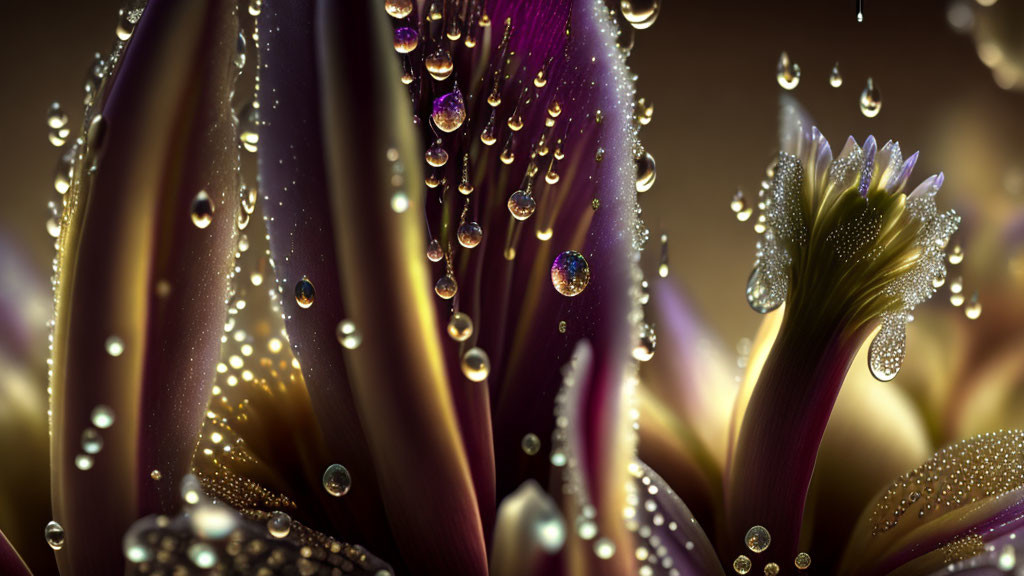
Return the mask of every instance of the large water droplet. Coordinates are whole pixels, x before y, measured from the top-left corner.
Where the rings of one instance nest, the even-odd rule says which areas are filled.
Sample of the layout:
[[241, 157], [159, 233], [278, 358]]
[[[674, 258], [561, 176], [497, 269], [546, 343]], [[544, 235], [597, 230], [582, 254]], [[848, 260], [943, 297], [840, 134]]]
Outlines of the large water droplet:
[[490, 366], [489, 358], [485, 351], [478, 347], [473, 347], [466, 351], [461, 360], [461, 369], [466, 378], [475, 382], [481, 382], [489, 376]]
[[880, 112], [882, 105], [882, 100], [881, 93], [874, 84], [873, 79], [869, 77], [865, 87], [861, 93], [859, 101], [860, 111], [865, 117], [872, 118], [876, 117]]
[[194, 225], [200, 229], [205, 229], [211, 224], [215, 208], [213, 201], [205, 191], [201, 190], [197, 194], [193, 200], [191, 206], [191, 219]]
[[435, 293], [443, 299], [448, 300], [454, 297], [458, 289], [457, 281], [451, 276], [446, 274], [440, 277], [435, 284]]
[[204, 570], [212, 568], [216, 565], [218, 559], [216, 551], [211, 545], [205, 542], [195, 542], [188, 547], [187, 551], [187, 555], [190, 561], [197, 567]]
[[117, 335], [112, 335], [107, 338], [105, 342], [105, 349], [108, 355], [112, 357], [118, 357], [122, 355], [124, 351], [124, 342]]
[[60, 550], [63, 546], [65, 542], [65, 532], [62, 526], [57, 521], [50, 521], [46, 526], [44, 530], [44, 536], [47, 543], [53, 550]]
[[439, 262], [444, 257], [444, 253], [441, 247], [440, 242], [436, 239], [431, 239], [428, 245], [426, 254], [428, 259], [432, 262]]
[[880, 381], [890, 381], [896, 376], [900, 369], [905, 355], [906, 318], [904, 313], [887, 313], [882, 316], [881, 327], [869, 346], [868, 361], [870, 371], [875, 378]]
[[838, 66], [837, 62], [833, 67], [830, 73], [829, 78], [829, 83], [832, 87], [837, 88], [841, 87], [843, 83], [843, 79]]
[[352, 485], [352, 479], [348, 470], [342, 465], [336, 463], [328, 466], [323, 475], [322, 481], [325, 490], [331, 495], [335, 497], [343, 496], [348, 493]]
[[774, 562], [768, 562], [764, 567], [763, 572], [765, 576], [776, 576], [780, 573], [780, 568], [778, 564]]
[[276, 538], [283, 538], [287, 537], [291, 529], [291, 517], [287, 514], [281, 511], [274, 511], [269, 518], [267, 522], [267, 526], [269, 534]]
[[436, 80], [440, 81], [444, 80], [450, 76], [454, 67], [451, 55], [448, 51], [441, 46], [437, 46], [427, 57], [425, 62], [425, 66], [430, 75]]
[[541, 442], [538, 436], [533, 433], [526, 433], [521, 440], [521, 448], [525, 454], [532, 456], [538, 453], [541, 447]]
[[295, 298], [297, 303], [301, 308], [306, 309], [313, 305], [315, 297], [315, 289], [308, 277], [304, 276], [295, 286]]
[[123, 42], [127, 42], [131, 37], [138, 21], [138, 17], [133, 10], [127, 10], [121, 9], [119, 13], [118, 21], [116, 29], [116, 37]]
[[482, 227], [476, 222], [468, 222], [460, 225], [457, 232], [459, 244], [467, 248], [474, 248], [482, 242], [483, 232]]
[[445, 165], [449, 158], [449, 154], [444, 148], [440, 139], [439, 139], [425, 151], [425, 159], [428, 165], [435, 167], [441, 167]]
[[636, 175], [637, 173], [636, 187], [637, 191], [641, 193], [648, 191], [653, 187], [656, 179], [656, 167], [654, 157], [647, 151], [636, 160]]
[[47, 124], [50, 129], [60, 129], [65, 127], [68, 122], [68, 116], [63, 110], [58, 102], [53, 102], [49, 109], [47, 117]]
[[739, 555], [733, 562], [733, 568], [736, 573], [741, 575], [746, 574], [751, 570], [752, 564], [750, 560], [747, 556], [743, 555]]
[[[441, 130], [449, 133], [459, 129], [462, 125], [466, 118], [466, 112], [464, 100], [460, 91], [457, 89], [452, 92], [441, 96], [434, 100], [432, 110], [432, 118], [435, 125]], [[449, 56], [447, 72], [449, 75], [451, 71], [451, 62]], [[432, 56], [428, 60], [428, 71], [431, 60]]]
[[654, 24], [660, 11], [661, 0], [621, 0], [620, 8], [624, 17], [631, 26], [639, 30], [647, 29]]
[[571, 297], [580, 294], [588, 285], [590, 278], [590, 271], [588, 263], [582, 254], [574, 250], [569, 250], [563, 252], [556, 257], [551, 268], [551, 278], [554, 288], [562, 295]]
[[965, 316], [969, 319], [974, 320], [980, 317], [982, 310], [982, 305], [979, 300], [978, 293], [975, 291], [964, 308]]
[[810, 567], [811, 562], [811, 558], [809, 554], [805, 552], [801, 552], [796, 555], [794, 562], [795, 567], [800, 570], [804, 570]]
[[748, 280], [746, 291], [747, 300], [752, 309], [763, 314], [773, 311], [783, 304], [782, 298], [777, 298], [775, 292], [770, 284], [770, 280], [762, 270], [761, 266], [755, 266]]
[[398, 27], [394, 33], [394, 47], [396, 51], [401, 54], [406, 54], [412, 52], [418, 45], [418, 33], [414, 28], [408, 27]]
[[336, 336], [340, 344], [345, 348], [349, 350], [354, 350], [358, 348], [362, 341], [362, 335], [355, 323], [349, 320], [344, 320], [338, 323], [336, 330]]
[[801, 72], [800, 66], [796, 63], [791, 61], [787, 53], [784, 50], [780, 55], [777, 65], [777, 73], [776, 77], [779, 85], [786, 90], [792, 90], [796, 88], [800, 82]]
[[652, 327], [645, 322], [641, 326], [639, 339], [633, 350], [632, 355], [637, 361], [646, 362], [652, 359], [656, 348], [656, 335]]
[[113, 425], [115, 418], [113, 409], [106, 405], [98, 405], [92, 410], [90, 419], [92, 423], [96, 428], [103, 429], [108, 429]]
[[404, 18], [410, 15], [413, 8], [413, 4], [412, 0], [385, 0], [385, 11], [392, 17], [398, 19]]
[[103, 445], [103, 440], [98, 431], [94, 428], [89, 427], [83, 430], [81, 441], [82, 448], [85, 453], [94, 455], [99, 453], [102, 449]]
[[536, 211], [536, 202], [531, 195], [522, 190], [518, 190], [510, 196], [507, 204], [509, 211], [515, 219], [522, 221], [527, 219]]
[[447, 325], [447, 331], [450, 337], [454, 340], [460, 342], [466, 341], [472, 336], [474, 327], [471, 317], [467, 314], [462, 312], [455, 312], [451, 317]]
[[764, 552], [769, 546], [771, 542], [771, 537], [769, 532], [764, 526], [756, 525], [748, 530], [745, 536], [745, 543], [750, 550], [756, 553]]

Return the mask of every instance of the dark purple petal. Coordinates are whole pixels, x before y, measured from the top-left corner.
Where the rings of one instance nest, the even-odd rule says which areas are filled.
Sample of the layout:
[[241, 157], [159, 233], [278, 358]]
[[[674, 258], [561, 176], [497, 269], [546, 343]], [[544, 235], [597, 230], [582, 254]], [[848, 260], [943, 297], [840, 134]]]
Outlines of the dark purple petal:
[[6, 576], [31, 576], [31, 573], [20, 557], [17, 552], [10, 544], [4, 534], [0, 531], [0, 571]]

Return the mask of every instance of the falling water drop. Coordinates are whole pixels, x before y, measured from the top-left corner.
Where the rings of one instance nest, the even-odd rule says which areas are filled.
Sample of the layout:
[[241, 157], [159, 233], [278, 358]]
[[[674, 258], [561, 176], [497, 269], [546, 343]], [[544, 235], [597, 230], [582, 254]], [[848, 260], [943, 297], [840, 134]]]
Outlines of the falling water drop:
[[733, 562], [733, 568], [736, 573], [742, 575], [746, 574], [751, 570], [752, 564], [750, 560], [747, 556], [743, 555], [739, 555]]
[[450, 337], [454, 340], [460, 342], [466, 341], [472, 336], [474, 328], [472, 320], [468, 314], [458, 311], [453, 313], [447, 325], [447, 331]]
[[111, 427], [115, 420], [114, 411], [108, 406], [103, 404], [95, 406], [91, 413], [90, 419], [94, 427], [101, 429], [107, 429]]
[[395, 30], [394, 35], [394, 49], [401, 54], [406, 54], [414, 51], [418, 44], [418, 33], [414, 28], [408, 27], [400, 27]]
[[623, 16], [632, 27], [638, 30], [646, 29], [652, 26], [655, 22], [660, 11], [661, 0], [621, 0], [620, 7]]
[[190, 215], [193, 223], [198, 229], [205, 229], [211, 224], [215, 208], [213, 201], [204, 190], [200, 190], [194, 198], [191, 205], [191, 211]]
[[428, 259], [432, 262], [439, 262], [444, 256], [444, 254], [438, 239], [431, 239], [428, 245], [426, 254]]
[[532, 456], [537, 454], [541, 447], [541, 442], [538, 436], [532, 432], [524, 435], [521, 441], [521, 448], [525, 454]]
[[304, 276], [300, 281], [296, 283], [295, 290], [295, 298], [297, 303], [301, 308], [306, 309], [313, 305], [315, 297], [315, 290], [313, 284], [308, 277]]
[[332, 496], [337, 497], [343, 496], [348, 493], [352, 485], [352, 479], [348, 470], [340, 464], [334, 463], [327, 467], [323, 475], [322, 481], [324, 489]]
[[747, 300], [752, 309], [762, 314], [770, 312], [782, 305], [783, 301], [772, 288], [766, 274], [762, 271], [762, 267], [758, 265], [753, 270], [748, 280], [746, 291]]
[[385, 0], [385, 10], [392, 18], [400, 19], [408, 17], [411, 13], [413, 8], [413, 4], [412, 0]]
[[975, 320], [980, 317], [982, 310], [982, 305], [978, 297], [978, 293], [975, 291], [970, 298], [964, 308], [965, 315], [968, 319]]
[[474, 382], [482, 382], [488, 377], [490, 369], [490, 362], [487, 353], [479, 347], [473, 347], [466, 351], [461, 360], [461, 369], [466, 378]]
[[444, 148], [440, 139], [439, 139], [425, 151], [425, 159], [428, 164], [433, 167], [441, 167], [445, 165], [449, 158], [449, 154]]
[[876, 117], [880, 112], [882, 105], [882, 99], [881, 94], [875, 85], [872, 78], [869, 77], [865, 87], [861, 93], [859, 101], [860, 110], [865, 117], [872, 118]]
[[958, 241], [952, 248], [950, 253], [948, 255], [948, 260], [951, 265], [958, 265], [963, 261], [964, 257], [964, 253], [962, 247]]
[[457, 293], [458, 287], [456, 280], [450, 274], [445, 274], [440, 277], [435, 284], [435, 293], [443, 299], [448, 300], [452, 299], [455, 295]]
[[900, 369], [905, 355], [906, 321], [905, 313], [887, 313], [882, 316], [881, 327], [869, 346], [868, 361], [870, 371], [877, 380], [885, 382], [890, 381], [896, 376]]
[[838, 66], [838, 62], [834, 64], [834, 65], [830, 73], [829, 78], [829, 83], [833, 88], [837, 88], [841, 87], [843, 83], [843, 79]]
[[339, 343], [345, 348], [349, 350], [354, 350], [358, 348], [362, 341], [362, 335], [355, 324], [350, 320], [343, 320], [336, 326], [336, 336]]
[[507, 204], [509, 211], [514, 218], [521, 221], [527, 220], [536, 210], [536, 202], [531, 195], [522, 190], [518, 190], [510, 196]]
[[60, 550], [63, 546], [65, 542], [65, 533], [63, 528], [57, 521], [50, 521], [46, 526], [44, 530], [44, 536], [47, 543], [53, 550]]
[[83, 451], [87, 454], [93, 455], [97, 454], [102, 450], [103, 444], [103, 440], [98, 431], [94, 428], [84, 428], [81, 438], [81, 443]]
[[796, 63], [791, 61], [787, 53], [784, 50], [780, 55], [777, 65], [777, 71], [776, 78], [779, 85], [786, 90], [792, 90], [796, 88], [800, 82], [801, 72], [800, 66]]
[[466, 248], [473, 248], [481, 243], [483, 236], [483, 228], [476, 222], [466, 222], [459, 226], [457, 233], [459, 244]]
[[267, 522], [267, 526], [269, 534], [276, 538], [283, 538], [287, 537], [291, 529], [291, 517], [287, 514], [281, 511], [274, 511], [270, 516]]
[[[434, 123], [440, 130], [450, 133], [459, 129], [462, 125], [466, 118], [466, 110], [464, 100], [460, 91], [456, 88], [454, 91], [443, 95], [434, 100], [432, 108], [432, 118]], [[448, 72], [450, 75], [451, 67], [450, 58]], [[428, 64], [430, 60], [428, 57]]]
[[637, 176], [636, 183], [636, 190], [641, 193], [646, 192], [652, 188], [656, 179], [656, 167], [654, 158], [649, 152], [645, 152], [636, 160], [636, 172]]
[[756, 525], [750, 528], [746, 533], [745, 538], [745, 542], [748, 548], [755, 553], [761, 553], [768, 549], [771, 542], [771, 537], [769, 532], [764, 526]]
[[587, 286], [590, 280], [590, 267], [582, 254], [574, 250], [569, 250], [561, 253], [556, 257], [551, 268], [551, 278], [554, 288], [562, 295], [571, 297], [580, 294]]
[[805, 552], [799, 552], [795, 558], [794, 563], [795, 567], [799, 570], [805, 570], [810, 567], [811, 562], [811, 558], [809, 554]]

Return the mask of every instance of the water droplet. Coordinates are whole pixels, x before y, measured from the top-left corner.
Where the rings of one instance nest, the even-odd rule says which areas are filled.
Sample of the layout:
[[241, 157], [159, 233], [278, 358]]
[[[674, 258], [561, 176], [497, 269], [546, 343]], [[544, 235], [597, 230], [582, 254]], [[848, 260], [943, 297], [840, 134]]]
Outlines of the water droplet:
[[982, 305], [978, 297], [978, 293], [975, 291], [964, 308], [965, 315], [968, 319], [975, 320], [980, 317], [982, 310]]
[[343, 320], [336, 326], [336, 336], [339, 343], [345, 348], [349, 350], [354, 350], [358, 348], [362, 341], [362, 335], [355, 324], [350, 320]]
[[254, 154], [258, 149], [259, 135], [259, 111], [258, 102], [252, 101], [243, 106], [239, 114], [239, 139], [244, 149]]
[[780, 573], [780, 568], [778, 564], [773, 562], [768, 562], [764, 568], [764, 572], [765, 576], [776, 576]]
[[750, 559], [744, 555], [740, 555], [733, 561], [733, 568], [736, 573], [741, 574], [747, 574], [750, 570], [752, 566]]
[[562, 295], [571, 297], [580, 294], [588, 285], [590, 278], [590, 271], [588, 263], [582, 254], [573, 250], [563, 252], [556, 257], [551, 268], [551, 278], [554, 288]]
[[656, 335], [652, 327], [646, 323], [641, 324], [639, 339], [632, 352], [633, 357], [638, 361], [642, 362], [646, 362], [652, 359], [655, 352], [656, 344]]
[[50, 129], [60, 129], [65, 127], [68, 122], [68, 117], [61, 107], [58, 102], [53, 102], [49, 109], [47, 117], [47, 124]]
[[97, 454], [102, 450], [103, 444], [103, 440], [98, 431], [94, 428], [89, 427], [83, 430], [81, 441], [82, 448], [85, 453], [93, 455]]
[[636, 160], [636, 172], [637, 176], [636, 183], [636, 190], [641, 193], [646, 192], [652, 188], [656, 179], [656, 167], [654, 157], [648, 152], [643, 152], [645, 153]]
[[956, 242], [952, 248], [950, 253], [948, 255], [948, 260], [950, 264], [954, 265], [958, 265], [963, 261], [964, 257], [964, 253], [962, 248], [959, 242]]
[[268, 519], [267, 524], [268, 531], [270, 535], [276, 538], [286, 538], [290, 532], [292, 519], [289, 515], [281, 511], [274, 511]]
[[461, 369], [466, 378], [475, 382], [482, 382], [489, 376], [490, 366], [489, 358], [485, 351], [478, 347], [473, 347], [466, 351], [461, 360]]
[[409, 197], [402, 191], [397, 191], [392, 196], [390, 205], [393, 211], [398, 214], [404, 213], [409, 208]]
[[459, 244], [466, 248], [474, 248], [482, 242], [483, 232], [482, 227], [476, 222], [468, 222], [460, 225], [457, 232]]
[[122, 546], [125, 557], [129, 562], [137, 564], [150, 561], [153, 555], [151, 549], [143, 543], [142, 538], [141, 529], [136, 525], [132, 525], [126, 533], [122, 540]]
[[877, 380], [885, 382], [894, 379], [901, 367], [905, 354], [906, 324], [905, 316], [898, 313], [885, 313], [882, 318], [880, 329], [873, 339], [869, 347], [868, 360], [870, 371]]
[[[654, 110], [653, 103], [644, 98], [640, 98], [636, 104], [636, 117], [640, 125], [644, 126], [649, 125], [653, 118]], [[597, 121], [600, 122], [599, 118]]]
[[60, 550], [63, 546], [65, 542], [65, 533], [63, 528], [57, 521], [50, 521], [45, 527], [44, 532], [44, 536], [47, 543], [53, 550]]
[[752, 309], [762, 314], [768, 313], [782, 305], [783, 300], [777, 296], [770, 285], [767, 277], [762, 271], [761, 266], [755, 266], [748, 280], [746, 291], [747, 300]]
[[451, 276], [446, 274], [439, 278], [435, 284], [435, 293], [443, 299], [448, 300], [454, 297], [458, 289], [457, 281]]
[[426, 150], [425, 157], [427, 164], [434, 167], [441, 167], [445, 165], [449, 159], [449, 155], [443, 147], [440, 138], [435, 143]]
[[865, 87], [861, 93], [859, 101], [860, 111], [865, 117], [872, 118], [876, 117], [880, 112], [882, 105], [882, 99], [881, 94], [874, 84], [873, 79], [869, 77]]
[[236, 52], [234, 60], [235, 65], [239, 70], [243, 69], [246, 62], [246, 42], [243, 34], [239, 32], [236, 42]]
[[756, 553], [764, 552], [769, 547], [771, 540], [771, 536], [767, 529], [763, 526], [759, 525], [755, 525], [748, 530], [745, 536], [745, 543], [750, 550]]
[[311, 281], [305, 276], [295, 285], [295, 298], [297, 303], [301, 308], [306, 309], [313, 305], [315, 297], [315, 290]]
[[205, 229], [211, 224], [215, 208], [213, 201], [204, 190], [200, 190], [192, 201], [191, 208], [191, 219], [194, 225], [200, 229]]
[[533, 433], [526, 433], [521, 440], [521, 447], [524, 453], [531, 456], [537, 454], [541, 447], [541, 442], [538, 436]]
[[259, 16], [261, 12], [262, 4], [262, 0], [249, 0], [248, 11], [251, 16]]
[[153, 469], [150, 474], [150, 478], [155, 481], [158, 481], [162, 479], [162, 474], [160, 470], [158, 469]]
[[1016, 556], [1014, 547], [1010, 544], [1006, 544], [1001, 549], [997, 561], [998, 567], [1003, 571], [1008, 572], [1014, 569], [1016, 565]]
[[92, 456], [85, 454], [77, 454], [74, 461], [76, 468], [82, 471], [88, 471], [93, 467], [94, 461]]
[[216, 550], [209, 544], [205, 542], [196, 542], [187, 547], [187, 555], [190, 561], [197, 567], [201, 569], [209, 569], [214, 567], [218, 560]]
[[119, 12], [118, 22], [115, 31], [117, 38], [123, 42], [127, 42], [131, 37], [138, 19], [130, 17], [134, 11], [121, 9]]
[[413, 4], [412, 0], [385, 0], [385, 11], [392, 17], [398, 19], [405, 18], [411, 14], [413, 8]]
[[101, 429], [107, 429], [111, 427], [115, 420], [114, 410], [106, 405], [98, 405], [92, 410], [90, 419], [94, 427]]
[[559, 333], [563, 333], [564, 334], [567, 330], [567, 322], [563, 320], [558, 322], [558, 329]]
[[536, 210], [536, 202], [531, 195], [522, 190], [518, 190], [510, 196], [507, 204], [509, 211], [516, 220], [524, 221], [530, 217]]
[[447, 325], [447, 331], [450, 337], [454, 340], [460, 342], [466, 341], [472, 336], [474, 328], [472, 320], [468, 314], [461, 312], [455, 312], [451, 317]]
[[829, 83], [831, 87], [837, 88], [841, 87], [843, 83], [843, 79], [840, 72], [837, 62], [833, 67], [830, 73], [829, 78]]
[[801, 70], [799, 65], [791, 61], [787, 53], [784, 50], [780, 55], [777, 65], [777, 73], [776, 77], [779, 85], [786, 90], [792, 90], [796, 88], [800, 82]]
[[441, 46], [439, 46], [431, 52], [426, 59], [425, 64], [427, 71], [435, 80], [442, 81], [449, 77], [452, 72], [454, 67], [451, 55], [448, 51]]
[[444, 256], [444, 254], [438, 239], [431, 239], [428, 245], [426, 254], [428, 259], [432, 262], [439, 262]]
[[624, 17], [630, 24], [633, 28], [640, 30], [646, 29], [652, 26], [655, 22], [660, 11], [661, 0], [622, 0], [620, 6], [621, 11]]
[[192, 474], [187, 474], [181, 479], [180, 492], [181, 496], [184, 502], [191, 505], [195, 505], [199, 503], [201, 499], [201, 486], [197, 477]]
[[46, 229], [49, 236], [55, 239], [59, 237], [61, 230], [61, 222], [59, 217], [51, 215], [46, 222]]
[[577, 525], [577, 533], [580, 538], [584, 540], [591, 540], [596, 537], [598, 532], [596, 523], [582, 515], [577, 517], [576, 523]]
[[408, 27], [398, 27], [394, 33], [394, 48], [398, 53], [405, 54], [412, 52], [418, 45], [418, 33], [414, 28]]
[[323, 475], [322, 481], [324, 489], [331, 495], [335, 497], [343, 496], [348, 493], [352, 485], [352, 479], [348, 470], [342, 465], [336, 463], [328, 466]]
[[615, 545], [611, 540], [605, 537], [603, 537], [596, 540], [594, 544], [594, 554], [600, 559], [609, 559], [613, 557], [615, 553]]
[[117, 336], [112, 335], [105, 340], [105, 349], [108, 355], [112, 357], [118, 357], [122, 355], [124, 351], [124, 342]]
[[800, 570], [805, 570], [810, 566], [811, 562], [811, 558], [809, 554], [805, 552], [799, 552], [795, 558], [794, 563], [795, 567]]

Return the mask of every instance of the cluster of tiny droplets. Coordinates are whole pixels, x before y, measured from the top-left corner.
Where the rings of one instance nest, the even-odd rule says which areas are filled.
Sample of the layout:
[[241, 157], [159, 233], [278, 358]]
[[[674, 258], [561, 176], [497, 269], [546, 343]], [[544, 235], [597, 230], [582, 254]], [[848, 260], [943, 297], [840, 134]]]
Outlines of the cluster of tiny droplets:
[[684, 550], [689, 553], [695, 549], [696, 543], [688, 538], [693, 534], [699, 533], [699, 529], [687, 531], [681, 528], [673, 518], [685, 518], [696, 528], [696, 520], [664, 480], [638, 459], [629, 464], [630, 481], [627, 485], [625, 516], [626, 528], [635, 535], [634, 556], [639, 563], [638, 576], [679, 576], [680, 570], [676, 567], [670, 550]]
[[993, 568], [1003, 573], [1012, 573], [1018, 575], [1022, 573], [1022, 567], [1017, 564], [1017, 532], [1012, 532], [998, 538], [997, 542], [985, 544], [983, 539], [977, 534], [972, 533], [944, 546], [943, 551], [944, 560], [948, 563], [945, 569], [946, 573], [976, 573], [988, 568]]
[[1015, 430], [988, 433], [959, 442], [943, 449], [922, 465], [896, 479], [874, 505], [870, 519], [873, 534], [878, 535], [895, 527], [901, 522], [920, 520], [976, 503], [985, 499], [1001, 496], [1024, 486], [1024, 431]]

